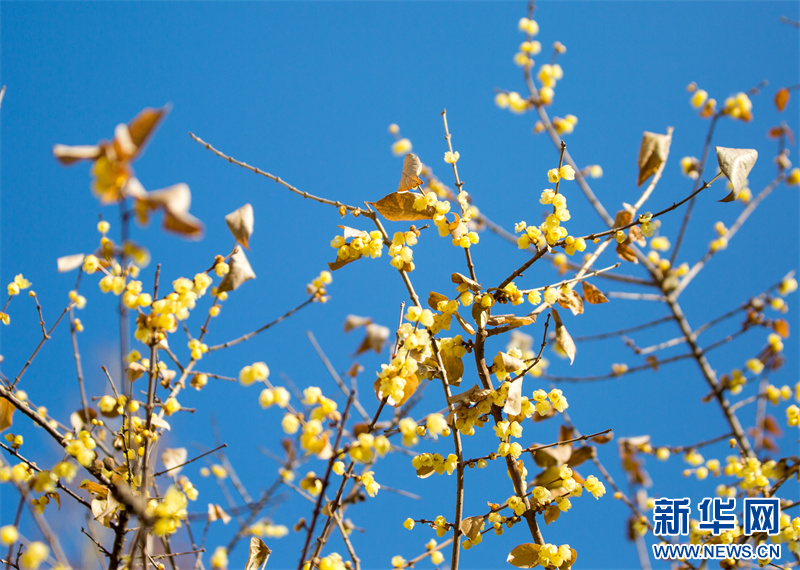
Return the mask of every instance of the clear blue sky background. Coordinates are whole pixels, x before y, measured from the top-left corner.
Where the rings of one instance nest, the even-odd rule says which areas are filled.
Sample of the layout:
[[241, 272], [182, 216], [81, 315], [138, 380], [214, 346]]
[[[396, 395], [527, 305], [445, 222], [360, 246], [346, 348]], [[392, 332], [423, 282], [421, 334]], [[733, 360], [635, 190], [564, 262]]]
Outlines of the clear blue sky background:
[[[498, 3], [61, 3], [3, 2], [0, 6], [0, 81], [9, 88], [2, 106], [1, 282], [21, 272], [34, 283], [49, 324], [64, 306], [76, 275], [56, 275], [56, 257], [95, 249], [98, 212], [118, 231], [116, 208], [99, 206], [90, 193], [88, 166], [60, 167], [50, 154], [54, 143], [93, 144], [145, 107], [171, 103], [173, 109], [134, 168], [148, 190], [186, 181], [193, 190], [192, 212], [206, 224], [205, 240], [192, 243], [162, 232], [157, 220], [132, 234], [161, 263], [164, 282], [205, 269], [233, 245], [222, 216], [249, 201], [257, 221], [249, 256], [258, 278], [230, 296], [207, 339], [219, 343], [261, 326], [304, 299], [304, 287], [336, 255], [328, 245], [341, 221], [333, 208], [302, 200], [269, 181], [220, 160], [188, 138], [189, 130], [231, 155], [272, 172], [306, 191], [354, 204], [377, 199], [396, 188], [402, 160], [391, 155], [387, 126], [396, 121], [423, 160], [449, 183], [440, 113], [446, 107], [464, 185], [484, 213], [509, 229], [520, 219], [539, 220], [538, 196], [559, 156], [547, 139], [531, 135], [535, 114], [516, 116], [493, 106], [494, 89], [524, 90], [520, 71], [511, 61], [523, 36], [516, 27], [527, 6], [522, 1]], [[544, 64], [556, 39], [567, 45], [551, 115], [577, 114], [577, 131], [566, 140], [579, 165], [601, 164], [606, 174], [592, 186], [611, 212], [636, 199], [636, 156], [643, 131], [675, 128], [669, 165], [647, 208], [656, 211], [689, 194], [692, 183], [680, 175], [679, 158], [700, 153], [708, 124], [689, 105], [685, 86], [693, 80], [719, 100], [769, 79], [769, 86], [754, 101], [753, 123], [720, 120], [714, 142], [722, 146], [758, 148], [761, 156], [749, 180], [755, 194], [774, 177], [775, 142], [766, 140], [766, 129], [784, 120], [798, 129], [797, 91], [781, 116], [771, 102], [775, 89], [798, 83], [798, 29], [779, 23], [780, 15], [798, 20], [797, 2], [546, 2], [536, 7], [544, 51], [536, 60]], [[356, 313], [393, 327], [406, 290], [386, 258], [353, 264], [335, 274], [328, 305], [316, 305], [256, 339], [201, 361], [202, 369], [234, 376], [243, 365], [266, 360], [277, 383], [284, 375], [300, 387], [319, 384], [330, 396], [337, 393], [304, 334], [312, 330], [339, 371], [349, 367], [361, 333], [340, 334], [345, 315]], [[655, 444], [681, 445], [726, 432], [718, 408], [699, 402], [707, 390], [694, 365], [685, 364], [594, 385], [563, 385], [572, 418], [584, 433], [613, 427], [617, 437], [652, 434]], [[692, 325], [697, 326], [759, 293], [798, 265], [798, 191], [780, 186], [681, 299]], [[180, 403], [199, 410], [176, 418], [164, 444], [204, 451], [222, 440], [246, 487], [255, 495], [273, 481], [278, 465], [257, 451], [258, 445], [278, 451], [280, 413], [259, 408], [257, 389], [212, 382], [203, 392], [185, 391]], [[409, 533], [400, 525], [405, 518], [452, 517], [452, 481], [445, 476], [416, 481], [408, 457], [377, 464], [378, 482], [420, 494], [425, 501], [413, 501], [388, 491], [347, 513], [366, 532], [352, 539], [366, 568], [387, 567], [392, 555], [416, 556], [435, 533], [422, 526]], [[626, 508], [609, 496], [573, 500], [573, 509], [544, 532], [547, 541], [576, 547], [582, 568], [627, 568], [639, 566], [633, 546], [624, 542]], [[66, 326], [45, 347], [21, 385], [35, 402], [65, 417], [80, 404]], [[102, 395], [108, 389], [99, 366], [118, 362], [116, 299], [99, 294], [94, 276], [81, 286], [90, 306], [79, 315], [87, 328], [80, 341], [89, 392]], [[450, 292], [449, 273], [466, 270], [460, 253], [428, 231], [415, 250], [417, 292]], [[743, 207], [717, 202], [727, 191], [717, 183], [697, 200], [695, 221], [678, 261], [694, 262], [705, 252], [718, 219], [730, 225]], [[24, 296], [11, 303], [12, 327], [2, 329], [3, 373], [15, 376], [38, 341], [35, 306]], [[663, 307], [617, 300], [566, 322], [574, 337], [601, 332], [663, 316]], [[618, 341], [581, 345], [573, 367], [548, 352], [553, 375], [605, 374], [613, 362], [641, 363]], [[482, 284], [496, 284], [527, 256], [486, 232], [473, 252]], [[466, 475], [466, 515], [478, 514], [512, 494], [503, 465]], [[681, 459], [647, 465], [660, 496], [709, 496], [719, 481], [713, 478], [699, 485], [681, 477]], [[500, 567], [512, 546], [530, 539], [521, 525], [501, 537], [490, 536], [462, 559], [464, 568]], [[766, 342], [766, 332], [755, 331], [713, 354], [712, 364], [720, 374], [741, 366]], [[572, 182], [566, 189], [573, 218], [567, 226], [576, 235], [604, 228]], [[13, 430], [26, 436], [25, 452], [46, 466], [57, 451], [19, 416]], [[270, 568], [295, 567], [304, 534], [267, 542], [274, 552]], [[311, 508], [286, 488], [284, 504], [267, 515], [290, 527]], [[376, 409], [370, 386], [386, 354], [363, 356], [362, 395], [368, 410]], [[797, 382], [798, 345], [793, 337], [786, 342], [786, 365], [771, 378], [778, 385]], [[185, 471], [202, 489], [195, 512], [224, 499], [211, 480], [200, 480], [198, 462]], [[556, 422], [526, 426], [524, 443], [554, 441]], [[543, 262], [517, 283], [524, 288], [554, 281], [556, 272]], [[0, 486], [0, 523], [11, 522], [17, 499], [9, 486]], [[623, 487], [625, 482], [613, 444], [601, 450], [601, 459]], [[468, 456], [488, 454], [497, 443], [491, 436], [465, 442]], [[640, 346], [676, 336], [673, 325], [634, 337]], [[215, 523], [206, 547], [225, 544], [233, 531]], [[434, 386], [416, 417], [444, 407]], [[681, 213], [663, 217], [664, 233], [674, 242]], [[86, 521], [52, 517], [62, 536]], [[700, 337], [704, 345], [734, 330], [732, 324]], [[231, 568], [242, 566], [247, 553], [241, 547], [231, 555]], [[450, 453], [450, 441], [417, 449]], [[785, 453], [793, 454], [795, 431], [783, 438]], [[788, 319], [796, 329], [798, 314], [790, 297]], [[599, 267], [615, 263], [613, 252], [602, 256]], [[725, 447], [703, 453], [724, 460]], [[151, 284], [155, 263], [142, 273]], [[179, 334], [172, 345], [185, 357]], [[26, 514], [25, 533], [36, 535]], [[784, 404], [773, 414], [784, 423]], [[597, 280], [606, 291], [622, 288]], [[750, 426], [752, 406], [741, 417]], [[82, 536], [68, 547], [77, 554]], [[345, 222], [369, 230], [363, 221]]]

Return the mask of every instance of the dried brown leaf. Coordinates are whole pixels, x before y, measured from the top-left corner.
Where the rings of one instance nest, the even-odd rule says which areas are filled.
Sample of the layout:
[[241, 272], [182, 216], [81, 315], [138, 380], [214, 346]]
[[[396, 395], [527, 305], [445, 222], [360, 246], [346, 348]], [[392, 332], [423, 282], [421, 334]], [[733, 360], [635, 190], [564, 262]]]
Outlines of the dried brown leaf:
[[574, 362], [576, 351], [576, 347], [574, 342], [566, 328], [563, 324], [557, 310], [551, 309], [554, 321], [556, 323], [555, 332], [556, 341], [561, 350], [570, 358], [570, 365]]
[[170, 109], [168, 105], [158, 109], [152, 108], [145, 108], [133, 119], [128, 124], [128, 129], [130, 134], [130, 138], [137, 148], [137, 152], [141, 152], [141, 150], [160, 122]]
[[484, 527], [485, 523], [485, 519], [481, 516], [475, 516], [466, 518], [461, 521], [460, 528], [461, 532], [471, 540], [475, 539]]
[[554, 503], [549, 505], [545, 508], [544, 517], [545, 522], [547, 526], [559, 518], [561, 510], [556, 503]]
[[254, 212], [251, 204], [247, 203], [236, 210], [225, 216], [226, 223], [229, 229], [236, 240], [247, 249], [249, 249], [249, 239], [252, 234], [254, 226]]
[[0, 433], [13, 425], [13, 414], [16, 408], [10, 401], [4, 398], [0, 398]]
[[516, 567], [521, 568], [533, 568], [539, 565], [539, 552], [541, 548], [540, 546], [534, 543], [527, 543], [516, 546], [510, 553], [507, 558], [507, 562]]
[[422, 466], [416, 469], [416, 474], [420, 479], [424, 479], [430, 476], [435, 473], [435, 469], [431, 466]]
[[785, 108], [790, 99], [790, 94], [789, 90], [785, 88], [780, 88], [776, 93], [774, 98], [774, 102], [776, 107], [779, 112], [782, 112]]
[[783, 338], [788, 338], [789, 334], [789, 325], [787, 321], [783, 319], [775, 319], [772, 323], [772, 327], [775, 332]]
[[583, 446], [573, 450], [567, 464], [572, 468], [577, 467], [586, 461], [592, 459], [596, 454], [596, 449], [592, 446]]
[[220, 519], [226, 526], [231, 519], [231, 518], [221, 506], [217, 504], [213, 504], [209, 503], [207, 513], [209, 523], [210, 522], [214, 522]]
[[462, 316], [458, 312], [454, 313], [454, 314], [459, 324], [465, 332], [470, 335], [474, 335], [476, 331], [470, 324], [466, 322]]
[[637, 185], [640, 186], [662, 166], [666, 161], [668, 157], [671, 141], [671, 135], [667, 134], [659, 134], [646, 131], [644, 132], [642, 141], [639, 152], [638, 163], [639, 171]]
[[600, 304], [608, 302], [608, 298], [595, 286], [583, 279], [582, 286], [583, 295], [587, 303], [592, 304]]
[[747, 185], [747, 178], [758, 157], [758, 152], [753, 149], [738, 149], [722, 147], [716, 147], [719, 168], [722, 172], [729, 180], [733, 188], [729, 195], [722, 199], [721, 202], [729, 202], [737, 199], [740, 193]]
[[250, 546], [248, 559], [244, 570], [259, 570], [265, 566], [271, 553], [272, 552], [260, 538], [253, 536], [250, 541]]
[[418, 177], [422, 170], [422, 164], [419, 158], [412, 153], [407, 153], [405, 156], [403, 168], [399, 185], [398, 192], [405, 192], [422, 185], [423, 181]]
[[405, 192], [394, 192], [384, 197], [377, 202], [371, 203], [382, 216], [390, 221], [414, 221], [428, 219], [432, 219], [435, 213], [435, 209], [429, 206], [421, 211], [414, 209], [414, 203], [418, 195], [413, 193]]
[[344, 326], [344, 333], [348, 332], [356, 328], [368, 325], [373, 321], [370, 317], [363, 317], [351, 314], [348, 314], [346, 318]]
[[356, 352], [356, 355], [361, 354], [369, 350], [373, 350], [377, 353], [381, 352], [390, 334], [390, 328], [373, 323], [369, 323], [366, 327], [366, 335]]
[[229, 261], [230, 268], [228, 273], [224, 276], [218, 287], [218, 292], [223, 292], [236, 290], [241, 284], [256, 277], [248, 260], [242, 249], [237, 249], [236, 253], [232, 255]]
[[618, 243], [616, 247], [616, 252], [621, 259], [629, 262], [638, 263], [638, 261], [635, 254], [631, 248], [623, 242], [624, 243]]
[[578, 315], [584, 313], [583, 300], [579, 294], [572, 289], [559, 288], [559, 295], [557, 300], [559, 305], [563, 308], [569, 309], [573, 315]]
[[479, 283], [464, 275], [459, 273], [453, 273], [451, 276], [451, 281], [457, 285], [462, 284], [466, 284], [470, 290], [474, 293], [481, 292], [481, 287]]
[[65, 165], [70, 165], [83, 160], [94, 160], [100, 157], [103, 152], [101, 146], [93, 145], [70, 146], [68, 145], [56, 144], [53, 148], [53, 154], [59, 162]]
[[488, 318], [487, 323], [488, 326], [510, 325], [517, 327], [524, 326], [535, 323], [536, 319], [536, 315], [531, 315], [519, 316], [511, 314], [506, 314], [502, 315], [493, 315]]

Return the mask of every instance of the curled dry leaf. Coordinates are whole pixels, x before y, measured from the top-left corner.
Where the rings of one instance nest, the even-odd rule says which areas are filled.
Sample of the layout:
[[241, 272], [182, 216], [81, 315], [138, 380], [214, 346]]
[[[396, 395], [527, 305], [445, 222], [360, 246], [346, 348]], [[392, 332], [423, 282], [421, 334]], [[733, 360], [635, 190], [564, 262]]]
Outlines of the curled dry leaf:
[[351, 315], [347, 315], [344, 326], [344, 331], [345, 333], [356, 328], [368, 325], [373, 321], [370, 317], [362, 317], [355, 315], [349, 314]]
[[671, 142], [671, 134], [659, 134], [646, 131], [645, 130], [639, 152], [638, 161], [639, 171], [637, 185], [640, 186], [651, 176], [658, 171], [667, 160]]
[[59, 257], [57, 260], [57, 271], [60, 273], [69, 272], [82, 266], [85, 255], [81, 253]]
[[536, 319], [536, 315], [531, 315], [519, 316], [511, 314], [506, 314], [502, 315], [492, 315], [487, 320], [487, 325], [490, 326], [509, 325], [516, 327], [524, 326], [535, 323]]
[[130, 177], [123, 189], [123, 195], [133, 197], [136, 201], [136, 207], [139, 220], [143, 223], [147, 222], [150, 212], [160, 209], [164, 210], [163, 228], [192, 239], [199, 239], [203, 232], [203, 224], [196, 218], [189, 213], [191, 202], [191, 191], [186, 183], [181, 183], [162, 189], [146, 192], [136, 177]]
[[480, 292], [482, 288], [479, 283], [464, 275], [459, 273], [453, 273], [451, 276], [451, 281], [458, 285], [462, 284], [466, 284], [470, 290], [474, 293]]
[[592, 304], [600, 304], [608, 302], [608, 299], [596, 286], [584, 280], [580, 283], [582, 284], [583, 295], [587, 303]]
[[448, 402], [452, 404], [464, 403], [469, 404], [477, 403], [484, 400], [492, 391], [492, 390], [480, 388], [476, 383], [473, 387], [466, 391], [461, 393], [452, 395], [448, 398]]
[[474, 335], [476, 331], [470, 324], [466, 322], [462, 316], [458, 312], [454, 313], [454, 314], [459, 324], [465, 332], [469, 335]]
[[390, 329], [384, 326], [373, 323], [366, 324], [366, 336], [357, 350], [356, 355], [361, 354], [369, 350], [373, 350], [377, 353], [381, 352], [390, 335]]
[[583, 300], [577, 292], [572, 289], [566, 288], [559, 288], [559, 295], [557, 299], [558, 304], [563, 308], [569, 309], [574, 315], [581, 315], [584, 311], [583, 304], [584, 306]]
[[158, 415], [154, 413], [151, 418], [151, 425], [156, 428], [164, 429], [170, 432], [171, 428], [169, 423]]
[[226, 526], [231, 519], [231, 518], [221, 506], [217, 504], [213, 504], [209, 503], [207, 513], [209, 523], [210, 522], [214, 522], [220, 519]]
[[167, 471], [169, 471], [171, 476], [175, 476], [179, 474], [183, 467], [177, 467], [182, 465], [187, 462], [188, 453], [186, 448], [172, 448], [170, 449], [165, 449], [161, 456], [162, 463]]
[[252, 537], [250, 543], [250, 547], [248, 559], [244, 570], [259, 570], [265, 566], [271, 553], [272, 552], [260, 538], [256, 537]]
[[53, 146], [53, 154], [58, 161], [65, 165], [70, 165], [76, 162], [84, 160], [94, 160], [100, 157], [102, 153], [102, 149], [96, 145], [85, 145], [73, 146], [58, 144]]
[[249, 249], [249, 239], [252, 234], [254, 226], [254, 215], [251, 203], [247, 203], [236, 210], [225, 216], [226, 223], [229, 229], [236, 240], [247, 249]]
[[743, 188], [747, 187], [747, 178], [758, 157], [758, 152], [753, 149], [738, 149], [722, 147], [716, 147], [719, 168], [729, 181], [734, 189], [720, 202], [728, 202], [736, 200]]
[[485, 519], [481, 516], [475, 516], [466, 518], [461, 521], [460, 528], [461, 532], [471, 540], [474, 540], [483, 529], [485, 525]]
[[237, 250], [231, 257], [229, 263], [230, 268], [228, 273], [224, 276], [218, 287], [218, 292], [223, 292], [236, 290], [241, 284], [256, 277], [256, 276], [243, 250], [237, 248]]
[[419, 158], [414, 153], [407, 153], [404, 159], [404, 163], [400, 183], [398, 187], [398, 192], [405, 192], [422, 185], [423, 181], [418, 177], [422, 170], [422, 164]]
[[570, 365], [574, 362], [576, 351], [576, 347], [574, 342], [566, 328], [563, 324], [557, 310], [551, 309], [554, 321], [556, 323], [555, 332], [556, 342], [562, 350], [570, 359]]
[[461, 359], [452, 355], [440, 353], [445, 370], [446, 377], [448, 385], [458, 386], [460, 385], [464, 371], [464, 366]]
[[414, 209], [414, 203], [418, 195], [414, 193], [406, 192], [394, 192], [384, 197], [377, 202], [371, 203], [382, 216], [390, 221], [412, 221], [428, 219], [432, 219], [435, 213], [435, 208], [428, 206], [422, 211]]
[[16, 408], [14, 406], [10, 401], [4, 398], [0, 398], [0, 433], [13, 425], [13, 414]]
[[497, 368], [498, 364], [502, 367], [502, 371], [509, 373], [513, 373], [517, 370], [526, 368], [527, 367], [524, 361], [501, 351], [498, 352], [499, 360], [495, 357], [493, 368]]
[[128, 364], [127, 371], [128, 376], [128, 380], [132, 382], [139, 378], [146, 372], [147, 372], [147, 368], [137, 361]]
[[509, 384], [508, 396], [504, 406], [503, 411], [510, 416], [518, 416], [521, 412], [521, 399], [523, 378], [519, 378]]
[[785, 88], [781, 88], [776, 92], [774, 100], [775, 105], [778, 111], [782, 112], [785, 108], [790, 99], [790, 94], [789, 90]]

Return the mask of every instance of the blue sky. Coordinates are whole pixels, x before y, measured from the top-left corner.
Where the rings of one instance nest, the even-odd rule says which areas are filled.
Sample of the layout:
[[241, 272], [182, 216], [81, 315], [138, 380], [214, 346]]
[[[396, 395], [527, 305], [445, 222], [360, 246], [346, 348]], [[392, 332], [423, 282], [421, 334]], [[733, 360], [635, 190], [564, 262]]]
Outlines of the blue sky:
[[[95, 249], [98, 212], [119, 231], [115, 207], [100, 207], [90, 192], [88, 166], [61, 167], [51, 156], [52, 144], [89, 144], [113, 136], [113, 128], [147, 106], [172, 105], [172, 109], [134, 168], [148, 190], [186, 181], [193, 191], [192, 213], [205, 222], [205, 239], [192, 243], [162, 232], [157, 218], [146, 228], [134, 228], [132, 238], [148, 247], [167, 281], [202, 270], [233, 245], [222, 216], [249, 201], [257, 219], [249, 256], [258, 278], [230, 296], [210, 334], [210, 343], [223, 342], [268, 322], [304, 299], [304, 287], [336, 254], [328, 245], [342, 223], [369, 229], [362, 221], [341, 221], [333, 208], [301, 199], [269, 181], [222, 161], [188, 138], [189, 130], [223, 151], [283, 178], [302, 190], [355, 204], [376, 200], [395, 189], [402, 161], [390, 153], [389, 123], [398, 123], [423, 161], [450, 185], [440, 113], [446, 107], [462, 179], [482, 212], [505, 227], [540, 216], [539, 194], [559, 156], [547, 139], [531, 134], [535, 114], [516, 116], [493, 105], [495, 89], [524, 91], [521, 71], [511, 61], [523, 36], [516, 30], [525, 2], [481, 3], [198, 3], [61, 3], [3, 2], [0, 6], [0, 82], [8, 87], [0, 115], [3, 136], [0, 154], [0, 275], [4, 284], [20, 272], [33, 282], [49, 324], [64, 306], [76, 275], [54, 273], [57, 257]], [[783, 115], [771, 104], [775, 88], [798, 84], [798, 29], [779, 23], [781, 15], [798, 20], [798, 4], [791, 2], [544, 2], [537, 9], [544, 64], [556, 39], [568, 47], [550, 116], [571, 113], [580, 118], [575, 133], [565, 138], [578, 164], [601, 164], [606, 174], [591, 185], [610, 211], [636, 199], [636, 158], [642, 131], [675, 128], [669, 165], [647, 208], [656, 211], [689, 194], [692, 182], [680, 175], [679, 158], [700, 153], [708, 124], [689, 105], [685, 86], [693, 80], [720, 101], [769, 79], [769, 86], [754, 99], [754, 122], [719, 121], [714, 144], [758, 149], [761, 156], [749, 179], [755, 194], [774, 177], [775, 142], [766, 139], [766, 129], [783, 121], [798, 125], [797, 91]], [[304, 334], [312, 330], [339, 371], [350, 367], [361, 333], [340, 334], [346, 314], [366, 315], [393, 327], [406, 289], [385, 258], [353, 264], [335, 273], [328, 305], [314, 305], [268, 333], [202, 361], [202, 368], [234, 377], [243, 364], [266, 360], [277, 383], [284, 375], [298, 386], [319, 385], [330, 395], [335, 389]], [[681, 364], [604, 383], [563, 386], [572, 418], [584, 433], [613, 427], [618, 437], [649, 433], [660, 444], [680, 445], [725, 432], [720, 411], [699, 401], [706, 391], [695, 366]], [[798, 267], [797, 190], [779, 186], [723, 254], [714, 259], [680, 300], [693, 327], [747, 300]], [[180, 402], [199, 411], [175, 419], [166, 443], [203, 451], [225, 441], [241, 478], [253, 494], [273, 481], [278, 466], [256, 448], [278, 449], [280, 413], [258, 408], [258, 389], [213, 382], [202, 392], [187, 391]], [[400, 526], [405, 517], [430, 518], [452, 512], [451, 480], [434, 477], [417, 482], [405, 456], [376, 466], [378, 482], [423, 495], [422, 503], [386, 491], [348, 514], [367, 534], [353, 537], [365, 568], [387, 567], [391, 555], [415, 556], [435, 533], [420, 526], [410, 533]], [[634, 548], [624, 541], [626, 508], [608, 495], [599, 501], [585, 496], [544, 534], [548, 541], [577, 548], [583, 567], [624, 568], [639, 566]], [[114, 299], [97, 292], [96, 279], [84, 277], [82, 288], [90, 303], [80, 316], [87, 329], [80, 339], [89, 392], [100, 395], [108, 388], [99, 366], [119, 359]], [[80, 406], [66, 327], [47, 344], [21, 385], [36, 403], [66, 414]], [[705, 252], [718, 219], [730, 226], [742, 205], [718, 203], [726, 191], [719, 182], [701, 195], [679, 261], [693, 262]], [[593, 334], [663, 316], [662, 306], [617, 300], [565, 322], [574, 336]], [[24, 297], [11, 303], [12, 327], [1, 330], [2, 373], [14, 376], [38, 341], [35, 307]], [[448, 289], [450, 273], [467, 269], [447, 241], [425, 235], [415, 250], [417, 292]], [[574, 376], [606, 373], [614, 362], [640, 363], [620, 341], [581, 345], [573, 367], [549, 353], [553, 375]], [[485, 231], [473, 253], [481, 283], [498, 282], [527, 258], [512, 246]], [[466, 514], [482, 513], [487, 500], [502, 501], [512, 492], [502, 468], [467, 472]], [[665, 464], [647, 463], [661, 496], [707, 496], [719, 481], [691, 483], [679, 476], [685, 465], [677, 458]], [[461, 559], [465, 568], [502, 565], [509, 549], [527, 539], [521, 526], [500, 537], [491, 536]], [[763, 346], [767, 335], [759, 329], [715, 352], [711, 362], [720, 374], [740, 366]], [[575, 235], [604, 228], [574, 184], [567, 187]], [[304, 535], [272, 540], [271, 568], [295, 567]], [[20, 418], [12, 429], [27, 436], [27, 453], [45, 464], [56, 450]], [[270, 517], [290, 527], [310, 510], [287, 488], [285, 501]], [[373, 375], [387, 355], [362, 357], [361, 395], [370, 411], [378, 404], [370, 394]], [[770, 380], [778, 386], [797, 382], [798, 343], [786, 341], [786, 364]], [[186, 472], [202, 487], [196, 511], [223, 499], [212, 482], [198, 477], [199, 463]], [[517, 284], [532, 288], [556, 280], [553, 267], [541, 262]], [[555, 422], [526, 427], [526, 441], [553, 442]], [[17, 499], [6, 485], [0, 488], [0, 522], [12, 519]], [[635, 336], [640, 346], [673, 337], [673, 325]], [[618, 481], [625, 481], [612, 443], [600, 457]], [[441, 409], [443, 403], [433, 385], [415, 416]], [[663, 217], [663, 232], [673, 243], [683, 210]], [[487, 454], [495, 442], [490, 437], [468, 442], [468, 456]], [[212, 527], [207, 547], [226, 543], [233, 529]], [[421, 449], [450, 453], [450, 441]], [[246, 554], [241, 548], [230, 556], [234, 568]], [[736, 329], [705, 333], [711, 342]], [[613, 253], [602, 256], [599, 267], [616, 263]], [[143, 272], [144, 283], [152, 283], [154, 263]], [[792, 297], [788, 322], [799, 324]], [[596, 279], [606, 292], [624, 289]], [[772, 412], [782, 423], [785, 404]], [[724, 459], [725, 448], [706, 454]], [[62, 533], [71, 523], [53, 522]], [[782, 440], [790, 450], [795, 434]]]

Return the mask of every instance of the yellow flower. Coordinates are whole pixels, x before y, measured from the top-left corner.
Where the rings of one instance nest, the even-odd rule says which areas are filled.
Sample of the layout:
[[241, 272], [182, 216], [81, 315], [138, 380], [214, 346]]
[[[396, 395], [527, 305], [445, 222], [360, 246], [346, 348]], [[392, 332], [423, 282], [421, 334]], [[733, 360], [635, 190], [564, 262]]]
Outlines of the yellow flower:
[[406, 138], [403, 138], [393, 143], [391, 148], [392, 152], [395, 156], [400, 156], [404, 155], [412, 150], [412, 144], [410, 140]]
[[49, 554], [49, 548], [42, 542], [37, 541], [28, 544], [27, 547], [19, 559], [20, 567], [25, 570], [34, 570], [38, 569], [41, 563], [45, 561]]
[[455, 164], [458, 160], [460, 157], [460, 155], [458, 151], [453, 152], [449, 151], [446, 151], [444, 157], [444, 161], [449, 164]]

